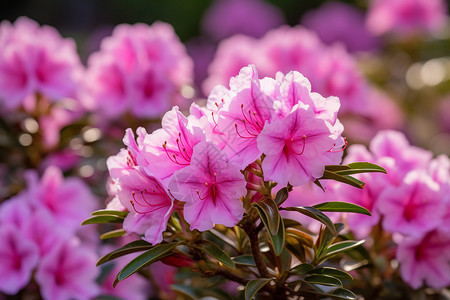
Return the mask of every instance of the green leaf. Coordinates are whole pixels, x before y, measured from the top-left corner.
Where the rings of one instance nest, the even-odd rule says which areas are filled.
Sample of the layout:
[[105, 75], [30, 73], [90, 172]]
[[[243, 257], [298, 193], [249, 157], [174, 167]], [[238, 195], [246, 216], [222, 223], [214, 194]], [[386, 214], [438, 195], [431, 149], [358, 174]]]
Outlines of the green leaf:
[[298, 265], [290, 270], [290, 274], [291, 273], [298, 275], [304, 275], [309, 272], [315, 269], [315, 267], [307, 263], [303, 263], [303, 264]]
[[346, 241], [342, 241], [334, 244], [330, 246], [325, 250], [324, 254], [327, 258], [335, 255], [342, 252], [350, 250], [364, 243], [365, 241], [366, 240], [356, 241], [352, 240], [348, 240]]
[[333, 292], [332, 294], [334, 298], [345, 299], [349, 299], [354, 300], [352, 299], [357, 299], [356, 295], [352, 292], [349, 290], [343, 288], [339, 288], [334, 291]]
[[[281, 253], [284, 247], [285, 243], [285, 231], [284, 224], [282, 218], [279, 218], [279, 225], [278, 227], [279, 229], [276, 235], [271, 234], [270, 230], [267, 231], [274, 250], [276, 255], [279, 256]], [[267, 229], [268, 227], [268, 222], [264, 213], [260, 207], [260, 206], [255, 205], [256, 208], [262, 221], [266, 227]]]
[[241, 255], [243, 256], [239, 256], [232, 258], [235, 264], [242, 265], [252, 266], [256, 266], [255, 262], [252, 255]]
[[320, 179], [331, 179], [340, 182], [348, 184], [357, 188], [363, 189], [365, 185], [365, 183], [351, 176], [338, 174], [327, 170], [325, 170], [323, 175]]
[[325, 170], [333, 172], [343, 171], [346, 170], [350, 170], [351, 168], [350, 166], [346, 165], [327, 165], [326, 167], [325, 165]]
[[[319, 257], [324, 251], [333, 241], [337, 235], [333, 235], [327, 227], [323, 228], [325, 229], [321, 229], [318, 237], [316, 243], [317, 246], [316, 257]], [[334, 226], [336, 230], [336, 233], [338, 233], [346, 226], [342, 223], [335, 223]]]
[[310, 248], [312, 248], [314, 244], [313, 237], [306, 233], [300, 230], [293, 228], [287, 228], [286, 231], [286, 235], [289, 237], [297, 239], [301, 244], [305, 245]]
[[94, 216], [84, 221], [83, 221], [81, 225], [95, 224], [110, 223], [123, 223], [124, 219], [123, 217], [120, 217], [112, 215], [103, 215], [99, 216]]
[[267, 228], [273, 236], [277, 234], [279, 229], [280, 219], [281, 218], [279, 213], [277, 204], [270, 198], [266, 197], [256, 202], [254, 202], [254, 205], [258, 206], [259, 208], [264, 214], [266, 218], [267, 222]]
[[383, 173], [387, 174], [387, 171], [383, 168], [382, 167], [372, 163], [366, 162], [354, 162], [356, 163], [351, 163], [347, 165], [350, 169], [334, 171], [337, 173], [341, 175], [349, 175], [361, 173], [365, 173], [376, 172]]
[[179, 243], [170, 243], [168, 244], [159, 244], [155, 246], [149, 250], [140, 255], [131, 261], [118, 273], [112, 287], [114, 287], [118, 284], [117, 283], [125, 279], [144, 268], [168, 255]]
[[309, 274], [322, 275], [326, 275], [334, 277], [345, 280], [353, 280], [353, 277], [348, 273], [344, 271], [335, 268], [327, 267], [323, 267], [315, 269], [314, 268], [306, 272], [309, 276]]
[[260, 278], [262, 279], [258, 279], [250, 280], [247, 284], [245, 288], [245, 299], [248, 300], [252, 299], [260, 289], [264, 287], [267, 283], [271, 281], [271, 279], [267, 278]]
[[286, 238], [286, 242], [285, 247], [300, 261], [305, 261], [306, 259], [306, 252], [305, 248], [297, 239], [287, 236]]
[[227, 253], [225, 252], [218, 246], [215, 243], [208, 241], [201, 246], [204, 251], [213, 257], [226, 266], [232, 269], [235, 269], [236, 267], [233, 261]]
[[105, 233], [101, 235], [100, 234], [100, 239], [104, 240], [107, 239], [118, 237], [122, 236], [126, 234], [126, 231], [122, 229], [116, 229], [118, 230], [113, 230]]
[[278, 206], [279, 206], [286, 201], [289, 195], [289, 188], [287, 187], [283, 187], [285, 188], [280, 189], [277, 193], [274, 200], [277, 205]]
[[317, 178], [314, 182], [314, 184], [316, 184], [324, 193], [325, 191], [325, 189], [324, 188], [318, 179]]
[[107, 210], [98, 210], [91, 213], [92, 216], [105, 215], [112, 215], [124, 218], [128, 215], [128, 213], [127, 211], [123, 211]]
[[202, 296], [199, 290], [199, 289], [193, 287], [180, 284], [173, 284], [169, 287], [174, 291], [180, 293], [194, 300], [200, 299]]
[[332, 212], [347, 212], [358, 213], [367, 215], [371, 216], [371, 215], [370, 211], [363, 207], [355, 204], [344, 202], [340, 202], [335, 201], [331, 202], [326, 202], [318, 204], [313, 206], [321, 211]]
[[343, 286], [341, 281], [338, 279], [334, 277], [326, 275], [313, 275], [306, 277], [304, 280], [309, 283], [312, 284], [317, 284], [321, 285], [334, 286], [341, 287]]
[[143, 251], [147, 250], [153, 247], [151, 244], [143, 240], [138, 240], [131, 242], [101, 257], [97, 263], [97, 266], [125, 255], [136, 252]]
[[296, 211], [312, 218], [317, 220], [322, 223], [329, 229], [331, 233], [335, 236], [337, 235], [336, 230], [334, 226], [332, 221], [324, 214], [321, 211], [314, 207], [286, 207], [288, 208], [283, 208], [283, 210], [292, 211]]

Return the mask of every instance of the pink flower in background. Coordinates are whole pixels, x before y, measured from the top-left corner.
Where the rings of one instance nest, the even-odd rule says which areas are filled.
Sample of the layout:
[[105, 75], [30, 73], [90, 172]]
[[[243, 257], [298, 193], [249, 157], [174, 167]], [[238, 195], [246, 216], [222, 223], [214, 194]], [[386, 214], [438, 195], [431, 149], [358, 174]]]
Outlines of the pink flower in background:
[[99, 294], [99, 288], [95, 282], [99, 270], [95, 265], [97, 254], [89, 248], [83, 248], [73, 240], [58, 243], [54, 245], [53, 249], [42, 259], [36, 273], [36, 280], [40, 287], [42, 297], [49, 300], [90, 299]]
[[0, 238], [1, 242], [0, 253], [0, 291], [9, 294], [16, 294], [21, 289], [27, 285], [31, 277], [33, 269], [36, 267], [39, 257], [39, 250], [32, 242], [24, 238], [18, 234], [18, 228], [15, 227], [9, 224], [2, 224], [0, 227]]
[[446, 21], [446, 14], [447, 8], [444, 0], [371, 0], [371, 3], [367, 18], [367, 26], [372, 33], [379, 35], [389, 33], [394, 33], [400, 35], [410, 35], [415, 33], [432, 32], [441, 29], [444, 25]]
[[438, 289], [448, 286], [450, 283], [450, 237], [447, 233], [437, 230], [425, 234], [423, 237], [405, 239], [398, 247], [396, 257], [400, 264], [400, 271], [402, 279], [408, 283], [412, 288], [417, 289], [425, 284], [430, 287]]
[[21, 230], [25, 227], [32, 214], [33, 209], [29, 201], [29, 194], [25, 192], [22, 192], [6, 201], [1, 203], [0, 208], [0, 227], [4, 225], [11, 225]]
[[240, 33], [251, 36], [260, 37], [270, 29], [278, 26], [285, 22], [281, 11], [276, 7], [263, 0], [216, 0], [206, 12], [202, 22], [203, 31], [212, 37], [218, 40]]
[[173, 177], [169, 185], [169, 189], [171, 193], [177, 200], [185, 202], [184, 211], [184, 216], [190, 225], [191, 230], [196, 229], [201, 231], [205, 231], [213, 228], [215, 224], [220, 224], [231, 227], [237, 224], [242, 218], [244, 209], [240, 198], [246, 195], [246, 182], [238, 166], [232, 163], [227, 163], [227, 158], [220, 148], [210, 142], [201, 142], [194, 147], [191, 163], [189, 166], [174, 173]]
[[33, 93], [40, 93], [53, 100], [65, 97], [74, 97], [76, 87], [82, 71], [82, 67], [77, 53], [75, 44], [72, 39], [63, 39], [54, 28], [47, 26], [40, 27], [36, 22], [25, 17], [19, 17], [14, 24], [4, 20], [0, 25], [0, 99], [6, 109], [17, 109], [23, 102], [24, 98]]
[[343, 43], [348, 51], [354, 52], [357, 51], [367, 51], [376, 50], [379, 46], [379, 40], [371, 34], [365, 26], [365, 17], [363, 12], [351, 5], [341, 2], [333, 2], [325, 2], [319, 9], [308, 11], [303, 17], [301, 23], [308, 28], [316, 32], [322, 41], [326, 44], [330, 45], [337, 42]]
[[170, 25], [161, 22], [157, 22], [152, 25], [140, 24], [131, 25], [123, 24], [116, 27], [111, 37], [105, 38], [102, 43], [100, 50], [89, 57], [87, 73], [85, 77], [82, 98], [83, 103], [88, 109], [93, 110], [109, 118], [117, 117], [128, 111], [138, 118], [151, 118], [158, 117], [171, 106], [181, 101], [180, 89], [185, 85], [191, 84], [193, 79], [193, 64], [191, 59], [187, 56], [185, 47], [181, 43]]

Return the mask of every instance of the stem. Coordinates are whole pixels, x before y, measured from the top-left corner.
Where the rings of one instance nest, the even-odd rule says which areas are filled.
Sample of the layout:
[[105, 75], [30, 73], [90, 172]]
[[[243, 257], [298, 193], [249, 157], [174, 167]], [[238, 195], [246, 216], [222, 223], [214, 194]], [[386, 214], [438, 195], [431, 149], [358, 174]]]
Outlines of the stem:
[[249, 223], [251, 224], [245, 224], [245, 226], [243, 226], [244, 231], [246, 232], [249, 238], [252, 254], [257, 268], [262, 278], [270, 278], [272, 277], [270, 273], [269, 273], [266, 265], [263, 260], [262, 255], [260, 251], [259, 245], [258, 232], [255, 227], [254, 223]]

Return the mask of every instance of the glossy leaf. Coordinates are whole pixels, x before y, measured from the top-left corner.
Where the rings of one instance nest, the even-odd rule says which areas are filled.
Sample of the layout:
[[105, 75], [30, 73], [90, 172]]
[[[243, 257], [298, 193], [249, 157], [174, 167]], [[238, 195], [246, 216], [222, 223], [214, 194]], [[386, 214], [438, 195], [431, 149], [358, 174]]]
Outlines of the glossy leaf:
[[81, 225], [95, 224], [112, 223], [123, 223], [124, 219], [123, 217], [120, 217], [112, 215], [101, 215], [97, 216], [94, 216], [84, 221], [83, 221]]
[[287, 228], [286, 231], [286, 235], [293, 238], [297, 239], [301, 243], [311, 248], [313, 247], [314, 243], [312, 236], [311, 236], [307, 234], [302, 231], [292, 228]]
[[92, 216], [105, 215], [112, 215], [124, 218], [128, 215], [128, 213], [127, 211], [123, 211], [107, 210], [98, 210], [91, 213]]
[[321, 211], [314, 207], [286, 207], [288, 208], [283, 208], [283, 210], [292, 211], [296, 211], [312, 218], [317, 220], [325, 225], [330, 231], [333, 235], [336, 235], [337, 233], [332, 221], [324, 214]]
[[[280, 255], [284, 247], [285, 243], [285, 230], [283, 220], [282, 218], [279, 218], [279, 228], [278, 233], [274, 235], [270, 233], [268, 229], [268, 234], [274, 250], [276, 255]], [[262, 210], [259, 206], [254, 206], [256, 207], [260, 217], [267, 229], [268, 226], [268, 222], [263, 211]]]
[[325, 170], [333, 172], [343, 171], [346, 170], [350, 170], [351, 168], [350, 166], [346, 165], [327, 165], [326, 167], [325, 165]]
[[245, 288], [245, 299], [248, 300], [252, 299], [260, 289], [264, 287], [265, 285], [271, 281], [271, 279], [267, 278], [260, 278], [262, 279], [258, 279], [250, 280], [247, 284]]
[[312, 284], [317, 284], [321, 285], [334, 286], [341, 287], [343, 286], [341, 281], [338, 279], [334, 277], [326, 275], [313, 275], [306, 277], [304, 280], [309, 283]]
[[277, 234], [279, 229], [280, 219], [281, 218], [279, 213], [277, 204], [271, 199], [266, 197], [256, 202], [254, 202], [254, 205], [258, 206], [259, 208], [264, 214], [266, 218], [267, 222], [267, 228], [273, 236]]
[[340, 182], [345, 183], [360, 189], [364, 188], [365, 184], [365, 183], [355, 178], [348, 175], [343, 175], [333, 172], [326, 170], [325, 170], [323, 175], [320, 179], [331, 179]]
[[171, 290], [172, 290], [190, 298], [191, 299], [196, 300], [201, 298], [202, 296], [199, 290], [198, 289], [191, 286], [188, 286], [180, 284], [173, 284], [170, 286]]
[[349, 175], [361, 173], [369, 173], [374, 172], [385, 173], [386, 175], [387, 171], [383, 168], [375, 164], [367, 162], [356, 162], [346, 165], [351, 168], [350, 169], [334, 171], [337, 173], [341, 175]]
[[298, 265], [290, 270], [290, 274], [291, 273], [298, 275], [304, 275], [309, 272], [314, 270], [315, 268], [315, 267], [307, 263], [303, 263], [303, 264]]
[[364, 240], [358, 241], [348, 240], [346, 241], [342, 241], [334, 244], [330, 246], [325, 250], [324, 255], [328, 257], [333, 256], [339, 253], [350, 250], [364, 243]]
[[285, 188], [280, 189], [277, 193], [274, 200], [277, 206], [279, 206], [286, 201], [289, 195], [289, 188], [287, 187], [283, 187]]
[[335, 268], [327, 267], [320, 267], [322, 268], [312, 269], [306, 272], [309, 276], [309, 274], [322, 275], [326, 275], [346, 280], [353, 280], [353, 277], [348, 273], [344, 271]]
[[317, 178], [314, 182], [314, 184], [316, 184], [324, 193], [325, 191], [325, 189], [324, 188], [318, 179]]
[[349, 290], [343, 288], [339, 288], [332, 292], [333, 298], [346, 299], [352, 300], [357, 298], [355, 294]]
[[239, 256], [232, 258], [232, 259], [235, 264], [242, 265], [252, 266], [256, 266], [255, 262], [252, 255], [241, 255], [243, 256]]
[[170, 243], [168, 244], [159, 244], [155, 246], [149, 250], [140, 255], [128, 263], [117, 275], [113, 284], [114, 288], [120, 280], [121, 281], [127, 278], [133, 274], [148, 266], [153, 263], [168, 255], [179, 243]]
[[340, 202], [334, 201], [332, 202], [326, 202], [318, 204], [313, 206], [321, 211], [332, 212], [347, 212], [363, 214], [371, 216], [371, 215], [370, 211], [363, 207], [355, 204], [344, 202]]
[[126, 231], [122, 229], [116, 229], [118, 230], [113, 230], [105, 233], [101, 235], [100, 234], [100, 239], [104, 240], [107, 239], [118, 237], [122, 236], [126, 234]]
[[98, 266], [106, 262], [113, 260], [117, 258], [131, 253], [148, 250], [149, 249], [153, 247], [151, 244], [143, 240], [136, 240], [121, 247], [101, 257], [97, 263], [97, 267]]
[[305, 261], [306, 259], [306, 251], [302, 244], [300, 244], [299, 240], [286, 236], [286, 242], [285, 247], [300, 261]]
[[214, 243], [208, 241], [201, 245], [202, 249], [207, 253], [229, 268], [235, 269], [236, 267], [231, 257], [218, 246]]

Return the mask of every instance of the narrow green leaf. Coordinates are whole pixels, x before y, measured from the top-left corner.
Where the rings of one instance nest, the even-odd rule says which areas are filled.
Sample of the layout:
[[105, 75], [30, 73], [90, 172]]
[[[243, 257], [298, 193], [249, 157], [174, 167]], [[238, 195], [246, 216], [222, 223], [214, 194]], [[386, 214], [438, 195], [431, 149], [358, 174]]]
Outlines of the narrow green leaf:
[[274, 200], [277, 206], [279, 206], [286, 201], [289, 195], [289, 191], [288, 187], [283, 187], [285, 188], [280, 189], [277, 193]]
[[355, 204], [344, 202], [340, 202], [335, 201], [331, 202], [326, 202], [318, 204], [313, 206], [321, 211], [332, 212], [347, 212], [358, 213], [367, 215], [371, 216], [371, 215], [370, 211], [363, 207]]
[[332, 292], [333, 297], [335, 297], [341, 299], [348, 299], [350, 300], [357, 299], [356, 295], [352, 292], [349, 290], [343, 288], [339, 288]]
[[173, 284], [170, 286], [171, 290], [172, 290], [190, 298], [191, 299], [196, 300], [201, 298], [202, 296], [199, 290], [198, 289], [191, 286], [188, 286], [180, 284]]
[[[285, 244], [285, 230], [283, 220], [282, 218], [279, 218], [279, 228], [278, 233], [274, 235], [268, 230], [267, 231], [276, 255], [280, 255], [282, 251]], [[268, 227], [268, 222], [264, 213], [260, 207], [258, 206], [254, 206], [256, 207], [260, 217], [267, 229]]]
[[305, 245], [308, 247], [312, 248], [314, 244], [313, 237], [306, 233], [300, 230], [298, 230], [294, 228], [287, 228], [286, 231], [286, 235], [289, 237], [297, 239], [300, 243]]
[[128, 215], [128, 213], [127, 211], [123, 211], [107, 210], [98, 210], [91, 213], [92, 216], [105, 215], [112, 215], [124, 218]]
[[260, 289], [264, 287], [265, 285], [271, 281], [271, 279], [267, 278], [260, 278], [262, 279], [258, 279], [250, 280], [247, 284], [245, 288], [245, 299], [248, 300], [252, 299]]
[[327, 165], [326, 167], [325, 165], [325, 170], [327, 170], [333, 172], [342, 171], [351, 169], [351, 167], [347, 165]]
[[324, 193], [325, 191], [325, 189], [324, 188], [318, 179], [317, 178], [314, 182], [314, 184], [316, 184]]
[[334, 226], [332, 221], [324, 214], [321, 211], [314, 207], [286, 207], [288, 208], [283, 208], [283, 210], [292, 211], [296, 211], [312, 218], [317, 220], [322, 223], [329, 229], [332, 234], [336, 236], [337, 235], [336, 230]]
[[364, 240], [358, 241], [348, 240], [346, 241], [342, 241], [329, 246], [325, 251], [323, 256], [330, 257], [342, 252], [347, 251], [356, 247], [364, 243]]
[[304, 280], [309, 283], [313, 284], [317, 284], [330, 286], [334, 286], [341, 287], [343, 286], [341, 281], [338, 279], [334, 277], [326, 275], [313, 275], [306, 277]]
[[306, 261], [306, 251], [302, 244], [300, 244], [299, 240], [287, 236], [285, 245], [286, 249], [292, 253], [299, 261]]
[[298, 265], [290, 270], [290, 274], [291, 273], [298, 275], [304, 275], [309, 272], [315, 269], [315, 267], [307, 263], [303, 263], [303, 264]]
[[267, 228], [270, 232], [272, 235], [276, 235], [278, 232], [280, 221], [279, 221], [281, 217], [279, 213], [277, 204], [270, 198], [267, 197], [253, 203], [261, 209], [265, 216], [267, 221]]
[[234, 263], [239, 265], [256, 266], [255, 262], [252, 255], [244, 255], [235, 257], [232, 258]]
[[338, 170], [334, 172], [337, 173], [341, 175], [349, 175], [361, 173], [365, 173], [376, 172], [383, 173], [387, 174], [387, 171], [383, 168], [382, 167], [372, 163], [366, 162], [354, 162], [356, 163], [351, 163], [347, 165], [351, 168], [350, 169], [344, 170]]
[[353, 280], [353, 277], [348, 273], [344, 271], [335, 268], [327, 267], [323, 267], [315, 269], [314, 268], [306, 272], [309, 276], [309, 274], [314, 275], [312, 274], [319, 275], [327, 275], [341, 279], [346, 280]]
[[81, 225], [95, 224], [110, 223], [123, 223], [124, 219], [124, 218], [112, 215], [103, 215], [99, 216], [95, 216], [83, 221]]
[[153, 247], [151, 244], [143, 240], [138, 240], [131, 242], [101, 257], [97, 263], [97, 266], [125, 255], [136, 252], [143, 251], [147, 250]]
[[[327, 247], [332, 243], [336, 236], [331, 233], [329, 229], [325, 227], [324, 229], [321, 229], [316, 243], [317, 247], [316, 253], [316, 257], [320, 257]], [[337, 234], [346, 226], [342, 223], [335, 223], [334, 225]]]
[[127, 278], [133, 274], [148, 266], [153, 263], [168, 255], [179, 243], [171, 243], [167, 244], [160, 244], [155, 246], [149, 250], [140, 255], [131, 261], [119, 272], [113, 285], [115, 287], [117, 283]]
[[320, 179], [331, 179], [340, 182], [345, 183], [360, 189], [364, 188], [365, 183], [351, 176], [338, 174], [327, 170], [325, 170], [323, 175]]
[[113, 230], [105, 233], [101, 235], [100, 234], [100, 239], [104, 240], [107, 239], [118, 237], [122, 236], [126, 234], [126, 231], [122, 229], [116, 229], [118, 230]]
[[215, 243], [208, 241], [201, 246], [204, 251], [213, 257], [226, 266], [232, 269], [235, 269], [236, 267], [231, 257], [218, 246]]

